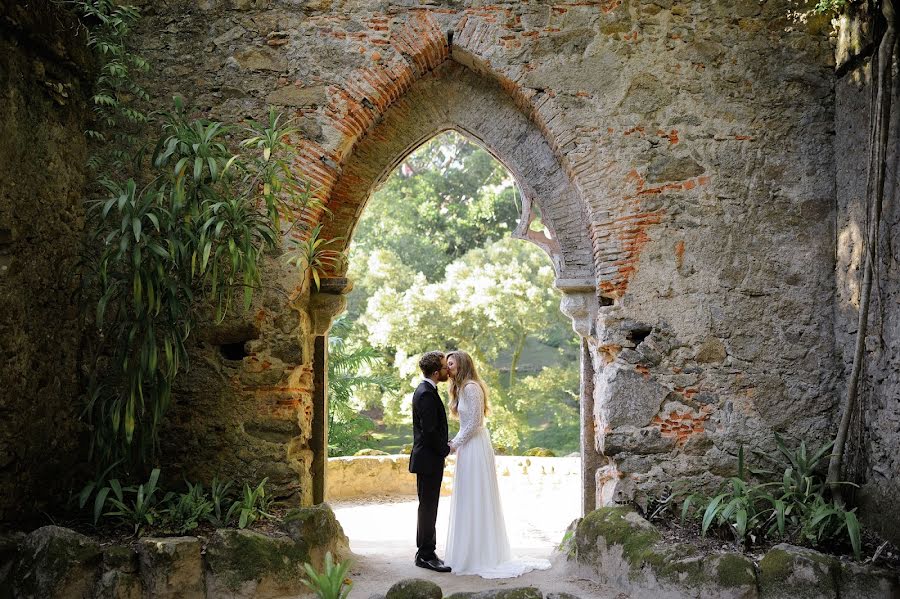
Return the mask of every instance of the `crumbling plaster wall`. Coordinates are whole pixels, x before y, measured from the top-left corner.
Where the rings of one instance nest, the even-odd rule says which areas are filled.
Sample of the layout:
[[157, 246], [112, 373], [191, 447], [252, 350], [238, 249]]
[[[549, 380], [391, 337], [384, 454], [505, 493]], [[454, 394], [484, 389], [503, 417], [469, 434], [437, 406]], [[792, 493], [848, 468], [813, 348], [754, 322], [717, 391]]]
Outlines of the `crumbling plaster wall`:
[[[900, 332], [900, 249], [897, 245], [897, 232], [900, 225], [900, 203], [898, 199], [898, 130], [900, 95], [895, 74], [893, 94], [894, 117], [890, 134], [884, 202], [876, 283], [873, 287], [859, 398], [852, 423], [846, 458], [847, 479], [862, 484], [857, 496], [867, 523], [895, 542], [900, 542], [900, 521], [884, 516], [895, 511], [896, 499], [900, 492]], [[871, 78], [871, 22], [863, 11], [859, 9], [841, 20], [837, 49], [838, 77], [836, 85], [835, 127], [837, 134], [835, 147], [837, 195], [835, 333], [845, 372], [850, 373], [855, 348], [861, 280], [862, 247], [866, 233], [865, 205], [870, 124]], [[846, 387], [841, 385], [840, 398], [846, 397]]]
[[[560, 171], [576, 191], [584, 219], [582, 233], [591, 247], [597, 292], [579, 329], [587, 338], [594, 372], [592, 404], [596, 443], [584, 462], [604, 464], [596, 474], [597, 500], [641, 498], [680, 478], [710, 484], [733, 469], [738, 448], [772, 450], [772, 429], [814, 441], [832, 429], [836, 382], [842, 374], [833, 339], [834, 253], [833, 58], [826, 31], [788, 21], [789, 1], [624, 1], [496, 2], [357, 0], [353, 1], [181, 0], [146, 3], [139, 45], [155, 67], [150, 87], [158, 98], [180, 93], [207, 115], [228, 120], [262, 116], [270, 103], [295, 116], [302, 132], [300, 167], [327, 202], [358, 145], [416, 80], [452, 59], [503, 89], [541, 132], [557, 157]], [[284, 377], [265, 385], [233, 383], [273, 353], [264, 334], [227, 384], [234, 394], [262, 400], [289, 389], [288, 421], [308, 405], [309, 387], [287, 384], [299, 369], [310, 367], [307, 354], [277, 365]], [[303, 318], [301, 303], [266, 303], [262, 319]], [[272, 439], [271, 455], [296, 443], [307, 452], [303, 435], [291, 432], [293, 441]], [[184, 412], [186, 420], [207, 418], [218, 410], [213, 402], [200, 413]], [[203, 460], [212, 448], [196, 443], [190, 459]], [[181, 403], [197, 392], [187, 380]], [[299, 338], [309, 328], [300, 327], [285, 337]], [[204, 393], [215, 397], [217, 387], [210, 383]]]
[[74, 275], [83, 225], [82, 199], [85, 186], [86, 144], [83, 133], [88, 124], [91, 62], [78, 21], [62, 7], [50, 1], [23, 3], [0, 0], [0, 340], [0, 520], [6, 521], [37, 516], [41, 510], [66, 499], [76, 464], [87, 454], [78, 444], [80, 328], [76, 306], [78, 283]]

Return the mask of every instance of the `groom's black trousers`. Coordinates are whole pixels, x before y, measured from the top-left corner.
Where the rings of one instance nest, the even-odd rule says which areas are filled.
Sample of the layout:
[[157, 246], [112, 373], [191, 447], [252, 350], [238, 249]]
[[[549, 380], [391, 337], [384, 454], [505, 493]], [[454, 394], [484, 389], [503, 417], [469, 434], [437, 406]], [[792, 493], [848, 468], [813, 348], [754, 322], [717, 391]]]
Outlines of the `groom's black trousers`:
[[417, 523], [417, 557], [427, 560], [435, 557], [436, 539], [436, 523], [443, 471], [439, 470], [436, 474], [417, 474], [417, 492], [419, 501]]

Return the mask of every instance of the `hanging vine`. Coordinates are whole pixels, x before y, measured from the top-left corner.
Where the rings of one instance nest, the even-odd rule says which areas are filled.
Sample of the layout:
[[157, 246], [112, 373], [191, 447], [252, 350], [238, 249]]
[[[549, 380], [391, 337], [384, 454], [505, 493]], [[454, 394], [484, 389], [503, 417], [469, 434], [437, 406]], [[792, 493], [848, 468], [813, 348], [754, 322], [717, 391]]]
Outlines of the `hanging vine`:
[[878, 253], [884, 195], [886, 166], [888, 154], [888, 141], [892, 110], [893, 78], [894, 61], [897, 54], [897, 16], [892, 0], [881, 0], [874, 5], [875, 19], [880, 15], [883, 21], [883, 33], [877, 43], [871, 66], [873, 77], [866, 197], [867, 228], [862, 251], [862, 280], [855, 347], [845, 398], [841, 407], [841, 418], [835, 438], [834, 447], [829, 463], [827, 480], [836, 501], [843, 506], [842, 485], [843, 463], [850, 426], [858, 397], [861, 374], [865, 366], [865, 347], [873, 282], [879, 257]]

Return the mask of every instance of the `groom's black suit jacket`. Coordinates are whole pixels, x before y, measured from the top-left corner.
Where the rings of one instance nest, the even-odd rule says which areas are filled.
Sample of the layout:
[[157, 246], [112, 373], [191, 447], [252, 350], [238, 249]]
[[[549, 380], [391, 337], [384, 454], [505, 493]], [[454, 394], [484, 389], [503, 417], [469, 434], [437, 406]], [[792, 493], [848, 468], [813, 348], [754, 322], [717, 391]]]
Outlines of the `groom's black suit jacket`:
[[418, 474], [434, 474], [443, 473], [445, 458], [451, 452], [448, 443], [448, 426], [446, 412], [442, 401], [435, 387], [423, 380], [414, 392], [412, 404], [413, 430], [413, 447], [410, 458], [409, 471]]

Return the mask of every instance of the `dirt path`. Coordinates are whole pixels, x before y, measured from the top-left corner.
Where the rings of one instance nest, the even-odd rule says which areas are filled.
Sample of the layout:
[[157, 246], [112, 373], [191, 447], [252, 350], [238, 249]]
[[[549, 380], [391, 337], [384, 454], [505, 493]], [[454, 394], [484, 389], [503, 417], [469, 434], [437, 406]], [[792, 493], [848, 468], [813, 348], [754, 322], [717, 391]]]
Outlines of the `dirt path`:
[[[602, 588], [579, 575], [555, 549], [567, 527], [578, 515], [578, 488], [532, 489], [500, 484], [508, 532], [514, 555], [518, 557], [550, 559], [553, 565], [549, 570], [532, 572], [514, 579], [486, 580], [479, 577], [437, 573], [414, 566], [416, 506], [415, 497], [333, 503], [332, 507], [350, 540], [351, 550], [356, 555], [350, 576], [354, 583], [352, 598], [365, 599], [373, 595], [383, 595], [395, 583], [404, 578], [421, 578], [431, 580], [440, 586], [445, 596], [454, 592], [534, 586], [545, 592], [567, 592], [583, 599], [617, 598], [617, 593]], [[443, 557], [449, 514], [450, 497], [442, 497], [439, 508], [437, 529], [438, 555]]]

